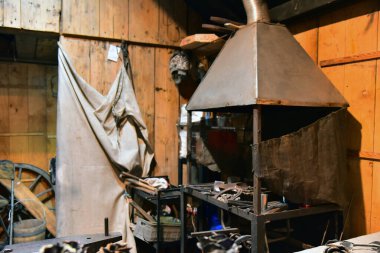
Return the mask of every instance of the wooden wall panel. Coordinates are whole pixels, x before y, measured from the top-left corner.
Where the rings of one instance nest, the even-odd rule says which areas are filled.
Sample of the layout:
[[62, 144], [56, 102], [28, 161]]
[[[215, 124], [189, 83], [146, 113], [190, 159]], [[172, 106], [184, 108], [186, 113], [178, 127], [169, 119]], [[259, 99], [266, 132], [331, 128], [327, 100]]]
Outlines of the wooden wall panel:
[[[376, 232], [380, 231], [380, 172], [380, 162], [374, 162], [373, 173], [373, 185], [374, 185], [372, 193], [372, 203], [371, 228], [371, 232]], [[374, 152], [380, 153], [380, 60], [377, 60], [376, 96], [375, 107], [375, 117], [374, 138]], [[380, 21], [378, 27], [378, 33], [377, 40], [378, 44], [377, 46], [377, 50], [380, 50]]]
[[115, 45], [119, 47], [120, 43], [112, 43], [105, 41], [100, 41], [67, 37], [61, 36], [60, 40], [65, 50], [68, 54], [76, 70], [81, 77], [99, 91], [103, 95], [107, 94], [113, 82], [122, 63], [121, 57], [118, 62], [108, 61], [107, 58], [108, 51], [110, 44]]
[[57, 111], [57, 97], [54, 97], [54, 93], [58, 87], [58, 76], [57, 67], [53, 66], [47, 66], [46, 69], [46, 86], [47, 84], [46, 91], [46, 120], [47, 148], [47, 159], [49, 160], [56, 155], [56, 133]]
[[169, 175], [171, 181], [175, 184], [177, 183], [178, 151], [178, 136], [176, 126], [179, 114], [179, 95], [176, 86], [172, 80], [168, 68], [168, 64], [171, 54], [171, 50], [157, 48], [155, 53], [156, 57], [155, 64], [155, 111], [155, 156], [159, 167], [154, 172], [155, 175]]
[[36, 0], [32, 1], [26, 0], [1, 0], [0, 3], [1, 10], [0, 11], [0, 26], [15, 28], [20, 28], [24, 29], [59, 33], [59, 26], [61, 7], [61, 0]]
[[62, 2], [62, 32], [65, 34], [71, 34], [110, 38], [131, 40], [137, 42], [158, 44], [165, 45], [178, 45], [181, 39], [186, 36], [187, 28], [187, 6], [184, 0], [177, 1], [165, 0], [135, 0], [131, 1], [125, 0], [101, 0], [97, 1], [87, 0], [83, 1], [73, 0], [67, 0]]
[[373, 187], [372, 183], [373, 163], [368, 161], [350, 160], [349, 163], [349, 170], [347, 175], [349, 179], [349, 198], [353, 197], [352, 198], [352, 206], [349, 215], [347, 224], [347, 228], [345, 231], [344, 237], [347, 238], [353, 237], [357, 235], [361, 235], [366, 234], [370, 232], [370, 225], [372, 206], [372, 191]]
[[[323, 68], [324, 72], [350, 103], [349, 109], [350, 114], [348, 118], [347, 129], [348, 148], [366, 152], [377, 152], [376, 143], [380, 142], [377, 133], [379, 103], [378, 88], [379, 71], [375, 60], [346, 64]], [[373, 38], [380, 38], [379, 27], [379, 17], [380, 3], [376, 1], [366, 0], [352, 3], [343, 8], [334, 10], [319, 17], [318, 38], [318, 61], [326, 60], [372, 52], [379, 50], [379, 40]], [[349, 159], [348, 168], [348, 195], [354, 194], [352, 206], [345, 237], [351, 237], [380, 230], [379, 225], [379, 194], [378, 186], [380, 182], [377, 163], [369, 160]], [[307, 44], [309, 39], [298, 35], [302, 45]]]
[[378, 18], [378, 13], [376, 10], [379, 4], [378, 1], [367, 0], [363, 0], [353, 4], [345, 8], [347, 20], [344, 22], [346, 23], [345, 56], [371, 52], [376, 51], [377, 47], [377, 41], [373, 38], [377, 38]]
[[341, 57], [344, 57], [345, 55], [346, 22], [344, 21], [345, 13], [345, 9], [339, 9], [333, 12], [332, 12], [320, 17], [319, 21], [318, 42], [318, 59], [319, 61]]
[[313, 20], [308, 20], [300, 22], [295, 23], [290, 26], [289, 25], [289, 30], [293, 33], [295, 38], [301, 45], [308, 54], [313, 60], [315, 62], [317, 62], [318, 52], [317, 48], [318, 40], [318, 24], [316, 19], [311, 19]]
[[61, 6], [61, 0], [37, 0], [32, 1], [28, 0], [19, 0], [21, 3], [21, 13], [20, 11], [21, 19], [21, 28], [31, 30], [54, 32], [59, 33], [59, 26]]
[[[148, 128], [149, 134], [149, 138], [154, 145], [156, 158], [158, 166], [154, 172], [155, 175], [169, 175], [173, 183], [177, 183], [177, 174], [178, 142], [176, 124], [179, 111], [179, 96], [177, 88], [172, 80], [169, 72], [168, 65], [172, 50], [167, 49], [142, 46], [130, 46], [129, 49], [132, 66], [134, 84], [136, 96], [141, 111]], [[88, 76], [83, 76], [85, 80], [90, 80], [91, 85], [104, 94], [108, 91], [110, 82], [104, 82], [105, 78], [113, 80], [120, 65], [121, 61], [117, 64], [106, 60], [106, 57], [109, 43], [105, 41], [99, 41], [69, 38], [61, 36], [61, 41], [70, 57], [79, 73], [83, 73]]]
[[20, 27], [21, 23], [21, 16], [20, 18], [21, 12], [21, 4], [19, 0], [2, 0], [4, 1], [3, 18], [3, 25], [7, 27], [18, 28]]
[[137, 101], [139, 105], [143, 118], [148, 129], [150, 143], [154, 148], [154, 127], [155, 105], [154, 103], [155, 99], [155, 55], [155, 49], [150, 47], [134, 46], [130, 46], [129, 48], [134, 88], [136, 96]]
[[0, 0], [0, 26], [3, 26], [4, 24], [4, 0]]
[[370, 231], [371, 233], [380, 231], [380, 186], [379, 188], [380, 182], [380, 162], [374, 162], [373, 169], [373, 180], [372, 203], [372, 207], [371, 222]]
[[354, 150], [359, 150], [373, 152], [373, 147], [374, 115], [375, 93], [375, 73], [376, 61], [369, 61], [371, 62], [366, 62], [351, 64], [345, 66], [345, 83], [346, 85], [344, 95], [350, 105], [348, 110], [353, 117], [352, 118], [349, 123], [348, 147]]
[[187, 16], [183, 14], [185, 14], [187, 10], [187, 6], [185, 2], [181, 0], [180, 1], [164, 0], [159, 0], [159, 10], [158, 33], [158, 41], [162, 44], [179, 45], [182, 38], [186, 37], [186, 30]]
[[68, 54], [71, 61], [72, 62], [74, 63], [74, 67], [77, 72], [84, 80], [89, 81], [90, 77], [90, 67], [89, 69], [90, 63], [90, 41], [88, 40], [81, 40], [83, 39], [65, 37], [61, 36], [60, 42], [62, 43], [63, 47]]
[[94, 36], [99, 36], [99, 30], [100, 22], [99, 24], [100, 16], [99, 17], [100, 9], [100, 1], [84, 0], [63, 0], [62, 3], [62, 32], [72, 34]]
[[135, 41], [150, 43], [159, 43], [159, 29], [158, 25], [159, 15], [159, 8], [158, 4], [156, 0], [134, 0], [129, 2], [129, 23], [131, 24], [129, 28], [129, 39]]
[[100, 37], [115, 38], [124, 39], [128, 39], [128, 26], [129, 28], [128, 21], [129, 15], [128, 8], [129, 0], [100, 0]]
[[[0, 153], [1, 159], [9, 159], [15, 162], [29, 163], [46, 170], [48, 169], [48, 158], [56, 154], [52, 152], [49, 156], [47, 152], [48, 137], [47, 130], [47, 110], [54, 110], [47, 103], [47, 93], [48, 81], [47, 77], [48, 70], [51, 75], [57, 75], [57, 67], [52, 67], [40, 65], [15, 63], [2, 63], [0, 66], [0, 71], [4, 76], [0, 83]], [[56, 102], [50, 101], [50, 104], [55, 106]], [[50, 113], [56, 115], [55, 111]], [[53, 133], [55, 136], [55, 128]]]

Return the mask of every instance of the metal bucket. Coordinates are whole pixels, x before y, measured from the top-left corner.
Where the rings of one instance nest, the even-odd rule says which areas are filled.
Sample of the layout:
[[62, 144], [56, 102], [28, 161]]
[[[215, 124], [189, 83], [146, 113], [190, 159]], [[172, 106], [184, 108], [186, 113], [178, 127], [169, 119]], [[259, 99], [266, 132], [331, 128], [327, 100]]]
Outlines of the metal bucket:
[[46, 223], [44, 220], [34, 219], [26, 219], [28, 220], [24, 220], [17, 222], [14, 223], [13, 231], [14, 233], [13, 242], [16, 243], [21, 243], [34, 241], [43, 240], [45, 239]]

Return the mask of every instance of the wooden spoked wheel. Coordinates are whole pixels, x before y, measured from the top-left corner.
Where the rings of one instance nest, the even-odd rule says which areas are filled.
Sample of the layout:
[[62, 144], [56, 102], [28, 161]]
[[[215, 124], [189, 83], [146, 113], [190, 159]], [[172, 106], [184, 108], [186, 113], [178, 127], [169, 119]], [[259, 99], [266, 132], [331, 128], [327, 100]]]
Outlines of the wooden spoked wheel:
[[15, 163], [15, 177], [19, 183], [21, 183], [28, 187], [30, 191], [32, 191], [37, 198], [51, 210], [54, 210], [55, 202], [55, 187], [52, 183], [49, 175], [46, 171], [35, 166], [30, 164], [20, 163]]
[[[15, 183], [22, 184], [28, 188], [46, 207], [53, 211], [55, 210], [55, 187], [52, 183], [49, 175], [46, 171], [35, 166], [30, 164], [20, 163], [14, 163], [15, 169]], [[34, 218], [22, 204], [23, 200], [17, 199], [15, 195], [14, 221], [15, 222], [27, 219], [32, 219]], [[7, 218], [9, 210], [9, 203], [8, 208], [4, 208], [1, 213], [2, 219], [4, 221], [4, 225], [7, 227], [9, 226]], [[0, 228], [0, 249], [3, 239], [7, 237], [2, 225]], [[2, 197], [9, 200], [10, 204], [10, 193], [4, 193], [1, 193]], [[48, 234], [48, 238], [52, 236]], [[19, 204], [15, 204], [19, 202]]]

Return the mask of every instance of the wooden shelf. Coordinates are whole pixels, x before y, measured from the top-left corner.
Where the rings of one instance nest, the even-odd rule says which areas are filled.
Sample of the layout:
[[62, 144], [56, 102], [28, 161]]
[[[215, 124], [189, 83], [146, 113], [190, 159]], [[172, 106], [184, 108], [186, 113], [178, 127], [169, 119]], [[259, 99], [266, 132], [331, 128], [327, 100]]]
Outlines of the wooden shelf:
[[182, 39], [182, 40], [180, 44], [180, 47], [185, 50], [191, 50], [197, 55], [201, 56], [205, 56], [216, 55], [221, 49], [224, 45], [225, 41], [224, 37], [218, 37], [217, 35], [213, 34], [195, 34]]

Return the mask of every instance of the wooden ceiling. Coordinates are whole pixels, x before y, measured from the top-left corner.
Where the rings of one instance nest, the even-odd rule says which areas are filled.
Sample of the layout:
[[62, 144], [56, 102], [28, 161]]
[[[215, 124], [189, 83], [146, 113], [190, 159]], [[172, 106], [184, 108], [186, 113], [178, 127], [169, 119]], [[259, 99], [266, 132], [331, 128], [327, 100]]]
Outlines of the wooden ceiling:
[[[309, 14], [312, 12], [321, 11], [325, 9], [334, 7], [354, 0], [267, 0], [271, 18], [275, 22], [286, 22], [293, 18], [301, 16], [305, 14]], [[244, 23], [246, 22], [246, 17], [242, 2], [241, 0], [185, 0], [190, 7], [191, 7], [201, 15], [204, 21], [208, 21], [210, 16], [214, 16], [221, 17]]]
[[57, 47], [58, 36], [57, 34], [43, 33], [37, 32], [25, 31], [14, 29], [2, 29], [0, 32], [0, 61], [14, 62], [35, 63], [51, 65], [57, 65], [58, 45]]

